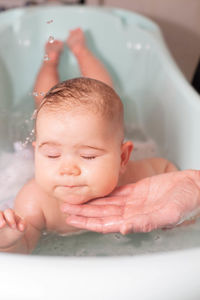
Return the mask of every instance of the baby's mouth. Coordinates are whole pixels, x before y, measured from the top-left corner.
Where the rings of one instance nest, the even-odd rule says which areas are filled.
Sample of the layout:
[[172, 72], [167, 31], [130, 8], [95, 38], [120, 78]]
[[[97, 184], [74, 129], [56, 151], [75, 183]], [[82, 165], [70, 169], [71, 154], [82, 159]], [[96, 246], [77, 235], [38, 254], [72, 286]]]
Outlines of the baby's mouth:
[[59, 189], [65, 191], [70, 191], [72, 192], [83, 188], [87, 186], [85, 185], [74, 185], [68, 184], [70, 185], [60, 185], [56, 187]]
[[63, 185], [62, 187], [71, 189], [83, 187], [85, 185]]

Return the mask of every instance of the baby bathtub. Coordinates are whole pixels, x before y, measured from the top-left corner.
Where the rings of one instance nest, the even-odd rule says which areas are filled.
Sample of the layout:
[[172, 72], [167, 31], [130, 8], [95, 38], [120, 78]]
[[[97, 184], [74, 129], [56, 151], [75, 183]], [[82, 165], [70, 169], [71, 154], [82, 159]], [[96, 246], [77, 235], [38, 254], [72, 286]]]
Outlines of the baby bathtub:
[[[181, 169], [193, 168], [200, 169], [200, 141], [196, 133], [200, 127], [200, 98], [190, 85], [186, 81], [169, 54], [159, 29], [153, 22], [137, 14], [118, 9], [104, 8], [53, 6], [43, 6], [12, 10], [0, 14], [0, 89], [1, 93], [0, 104], [0, 144], [1, 150], [10, 149], [13, 140], [9, 138], [8, 124], [12, 121], [12, 113], [24, 111], [24, 116], [33, 111], [33, 101], [30, 93], [44, 53], [44, 43], [51, 36], [57, 39], [65, 39], [70, 29], [80, 26], [86, 33], [89, 46], [106, 65], [113, 76], [116, 89], [124, 101], [126, 122], [142, 128], [146, 135], [152, 138], [158, 146], [160, 155], [171, 160]], [[200, 299], [200, 288], [199, 284], [200, 268], [200, 246], [187, 249], [181, 249], [174, 251], [162, 251], [154, 254], [99, 257], [70, 257], [6, 254], [0, 253], [0, 300], [55, 299], [68, 299], [72, 300], [87, 299], [115, 300], [128, 299], [150, 300], [161, 299], [185, 300]], [[80, 75], [74, 57], [66, 50], [61, 58], [60, 68], [61, 80]], [[21, 135], [26, 134], [26, 127], [20, 126]]]

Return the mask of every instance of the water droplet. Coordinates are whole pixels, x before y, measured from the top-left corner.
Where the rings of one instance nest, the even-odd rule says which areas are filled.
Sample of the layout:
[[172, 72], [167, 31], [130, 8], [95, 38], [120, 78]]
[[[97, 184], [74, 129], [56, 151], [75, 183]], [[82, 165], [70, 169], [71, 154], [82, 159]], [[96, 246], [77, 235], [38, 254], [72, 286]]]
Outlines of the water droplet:
[[49, 36], [48, 42], [51, 43], [53, 43], [55, 40], [56, 39], [52, 36]]
[[53, 23], [53, 20], [49, 20], [45, 23], [49, 24]]
[[34, 134], [35, 132], [35, 129], [32, 129], [31, 133], [30, 134], [31, 138]]
[[40, 96], [44, 96], [45, 94], [45, 92], [40, 92]]
[[46, 54], [44, 56], [44, 61], [46, 61], [50, 60], [49, 56]]
[[30, 47], [30, 40], [24, 40], [24, 46], [28, 47], [29, 45]]
[[45, 236], [49, 233], [46, 231], [42, 231], [42, 235]]
[[33, 96], [38, 97], [38, 93], [37, 92], [33, 92]]
[[142, 49], [142, 45], [140, 43], [136, 43], [134, 46], [135, 49], [139, 51], [140, 50]]
[[31, 120], [34, 120], [36, 118], [37, 110], [36, 108], [33, 112], [32, 117], [31, 115]]
[[126, 44], [128, 49], [132, 49], [133, 47], [133, 45], [131, 41], [128, 41], [127, 44]]

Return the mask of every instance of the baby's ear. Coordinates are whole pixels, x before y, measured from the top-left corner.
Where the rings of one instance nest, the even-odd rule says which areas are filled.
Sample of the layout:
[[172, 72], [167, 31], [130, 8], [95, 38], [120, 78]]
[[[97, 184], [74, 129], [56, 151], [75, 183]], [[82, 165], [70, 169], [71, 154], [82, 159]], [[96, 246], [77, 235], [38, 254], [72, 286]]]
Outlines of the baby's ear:
[[36, 142], [34, 141], [33, 140], [32, 145], [35, 149]]
[[130, 141], [126, 141], [128, 142], [123, 143], [121, 147], [121, 173], [124, 173], [126, 169], [128, 162], [130, 158], [131, 153], [134, 147], [133, 143]]

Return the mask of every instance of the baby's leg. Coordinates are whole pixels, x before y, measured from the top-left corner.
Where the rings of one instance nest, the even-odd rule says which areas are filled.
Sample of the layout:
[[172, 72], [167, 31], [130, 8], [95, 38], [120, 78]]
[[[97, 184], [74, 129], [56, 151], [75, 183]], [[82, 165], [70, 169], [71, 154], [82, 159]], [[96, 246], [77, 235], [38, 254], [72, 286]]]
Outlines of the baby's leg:
[[47, 42], [45, 48], [45, 53], [46, 61], [44, 57], [44, 61], [41, 67], [37, 76], [34, 88], [34, 92], [36, 92], [38, 96], [35, 96], [35, 101], [36, 107], [38, 107], [42, 100], [45, 93], [52, 87], [59, 82], [59, 76], [57, 68], [58, 66], [60, 55], [63, 49], [63, 42], [59, 41], [55, 41], [52, 43]]
[[87, 47], [83, 31], [79, 28], [76, 29], [71, 31], [69, 36], [67, 40], [67, 44], [70, 49], [75, 56], [78, 62], [81, 73], [83, 76], [96, 79], [101, 81], [107, 84], [112, 87], [112, 81], [111, 77], [108, 72], [104, 66], [93, 54]]

